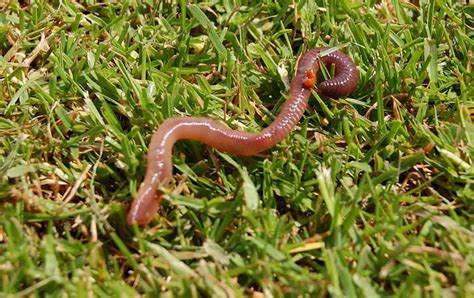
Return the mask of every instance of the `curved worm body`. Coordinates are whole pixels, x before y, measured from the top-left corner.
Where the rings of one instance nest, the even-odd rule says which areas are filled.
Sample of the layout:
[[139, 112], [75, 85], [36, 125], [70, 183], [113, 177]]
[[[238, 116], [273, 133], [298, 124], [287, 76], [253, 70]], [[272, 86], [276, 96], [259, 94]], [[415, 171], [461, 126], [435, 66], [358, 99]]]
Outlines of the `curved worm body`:
[[176, 141], [184, 139], [199, 141], [224, 152], [244, 156], [250, 156], [269, 149], [286, 137], [299, 121], [305, 110], [311, 92], [311, 88], [316, 87], [316, 76], [320, 69], [320, 63], [324, 63], [328, 69], [333, 63], [335, 67], [335, 74], [333, 79], [324, 81], [317, 87], [323, 94], [333, 97], [346, 96], [354, 90], [357, 84], [359, 75], [356, 66], [349, 57], [339, 51], [334, 51], [324, 56], [320, 55], [326, 48], [315, 48], [302, 55], [298, 63], [296, 74], [292, 80], [288, 99], [284, 104], [276, 118], [269, 126], [258, 133], [252, 133], [233, 130], [222, 124], [216, 122], [209, 118], [199, 117], [179, 117], [166, 119], [152, 137], [147, 158], [147, 168], [145, 178], [139, 189], [138, 193], [131, 206], [127, 219], [128, 224], [136, 223], [144, 226], [153, 218], [159, 207], [162, 195], [159, 189], [168, 185], [172, 176], [172, 147]]

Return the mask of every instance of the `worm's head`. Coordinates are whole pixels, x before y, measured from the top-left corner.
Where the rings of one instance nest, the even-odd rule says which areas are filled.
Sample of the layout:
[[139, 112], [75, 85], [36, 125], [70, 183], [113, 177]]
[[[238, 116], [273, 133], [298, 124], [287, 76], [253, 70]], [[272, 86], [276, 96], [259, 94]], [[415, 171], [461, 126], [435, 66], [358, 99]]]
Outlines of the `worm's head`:
[[140, 188], [136, 198], [133, 201], [127, 217], [127, 223], [130, 225], [136, 223], [139, 225], [146, 225], [153, 219], [157, 212], [159, 208], [162, 197], [162, 193], [156, 189], [157, 188], [152, 185], [145, 186], [143, 184]]

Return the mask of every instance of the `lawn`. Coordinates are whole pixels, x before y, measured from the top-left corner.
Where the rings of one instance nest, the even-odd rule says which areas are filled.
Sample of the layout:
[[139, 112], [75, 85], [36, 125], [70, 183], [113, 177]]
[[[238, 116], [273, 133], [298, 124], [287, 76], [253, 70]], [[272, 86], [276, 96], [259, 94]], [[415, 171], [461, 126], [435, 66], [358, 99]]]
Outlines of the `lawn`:
[[[474, 297], [474, 6], [471, 1], [377, 1], [373, 0], [261, 1], [228, 0], [203, 2], [138, 0], [120, 1], [2, 1], [0, 10], [0, 296], [15, 297], [167, 296], [263, 297], [330, 296]], [[156, 218], [146, 227], [128, 226], [124, 220], [144, 175], [150, 137], [164, 119], [174, 116], [207, 116], [236, 129], [257, 132], [270, 123], [286, 98], [299, 55], [316, 46], [336, 47], [351, 56], [361, 73], [357, 90], [347, 97], [333, 100], [314, 92], [299, 126], [277, 146], [254, 157], [242, 157], [223, 153], [194, 141], [180, 141], [173, 149], [174, 176]]]

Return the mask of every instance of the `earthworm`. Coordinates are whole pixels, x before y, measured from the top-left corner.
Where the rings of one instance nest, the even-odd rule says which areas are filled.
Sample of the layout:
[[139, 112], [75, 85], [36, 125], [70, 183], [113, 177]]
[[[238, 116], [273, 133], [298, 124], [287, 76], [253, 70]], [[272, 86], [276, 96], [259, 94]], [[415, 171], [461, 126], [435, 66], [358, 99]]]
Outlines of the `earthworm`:
[[[313, 48], [302, 55], [299, 60], [297, 69], [290, 86], [289, 96], [273, 122], [259, 133], [252, 133], [234, 130], [209, 118], [201, 117], [177, 117], [166, 119], [159, 127], [152, 137], [147, 157], [147, 168], [145, 177], [136, 197], [132, 203], [127, 219], [128, 224], [136, 223], [140, 225], [144, 225], [151, 221], [159, 208], [162, 197], [162, 188], [167, 186], [171, 180], [172, 174], [172, 147], [176, 141], [186, 139], [198, 141], [213, 147], [220, 151], [243, 156], [250, 156], [269, 149], [286, 137], [299, 121], [305, 110], [312, 88], [315, 88], [327, 96], [333, 97], [348, 96], [356, 87], [359, 75], [357, 68], [350, 58], [338, 50], [330, 52], [328, 48]], [[320, 62], [329, 69], [331, 65], [335, 64], [335, 73], [332, 79], [324, 81], [318, 85], [316, 81], [317, 75], [320, 70]]]

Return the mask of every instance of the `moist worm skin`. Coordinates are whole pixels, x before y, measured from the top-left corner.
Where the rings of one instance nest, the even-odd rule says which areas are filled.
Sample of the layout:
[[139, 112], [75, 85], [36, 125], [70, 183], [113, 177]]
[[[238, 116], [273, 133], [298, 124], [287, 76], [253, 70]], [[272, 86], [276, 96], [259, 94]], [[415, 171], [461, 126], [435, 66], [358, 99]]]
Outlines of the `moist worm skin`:
[[213, 147], [220, 151], [243, 156], [250, 156], [269, 149], [286, 137], [299, 121], [306, 108], [312, 87], [316, 87], [315, 75], [319, 72], [321, 62], [329, 69], [331, 64], [335, 64], [335, 74], [333, 79], [324, 81], [316, 88], [325, 95], [332, 97], [346, 96], [356, 88], [359, 76], [357, 68], [350, 58], [338, 50], [321, 57], [320, 53], [330, 48], [314, 48], [303, 54], [299, 60], [297, 70], [290, 87], [289, 96], [273, 122], [259, 133], [252, 133], [234, 130], [209, 118], [201, 117], [181, 117], [169, 118], [162, 123], [152, 137], [147, 158], [147, 168], [145, 177], [136, 197], [132, 203], [127, 219], [128, 224], [136, 223], [140, 225], [144, 225], [151, 221], [159, 208], [162, 197], [162, 193], [159, 189], [168, 185], [172, 176], [172, 147], [176, 141], [186, 139], [198, 141]]

